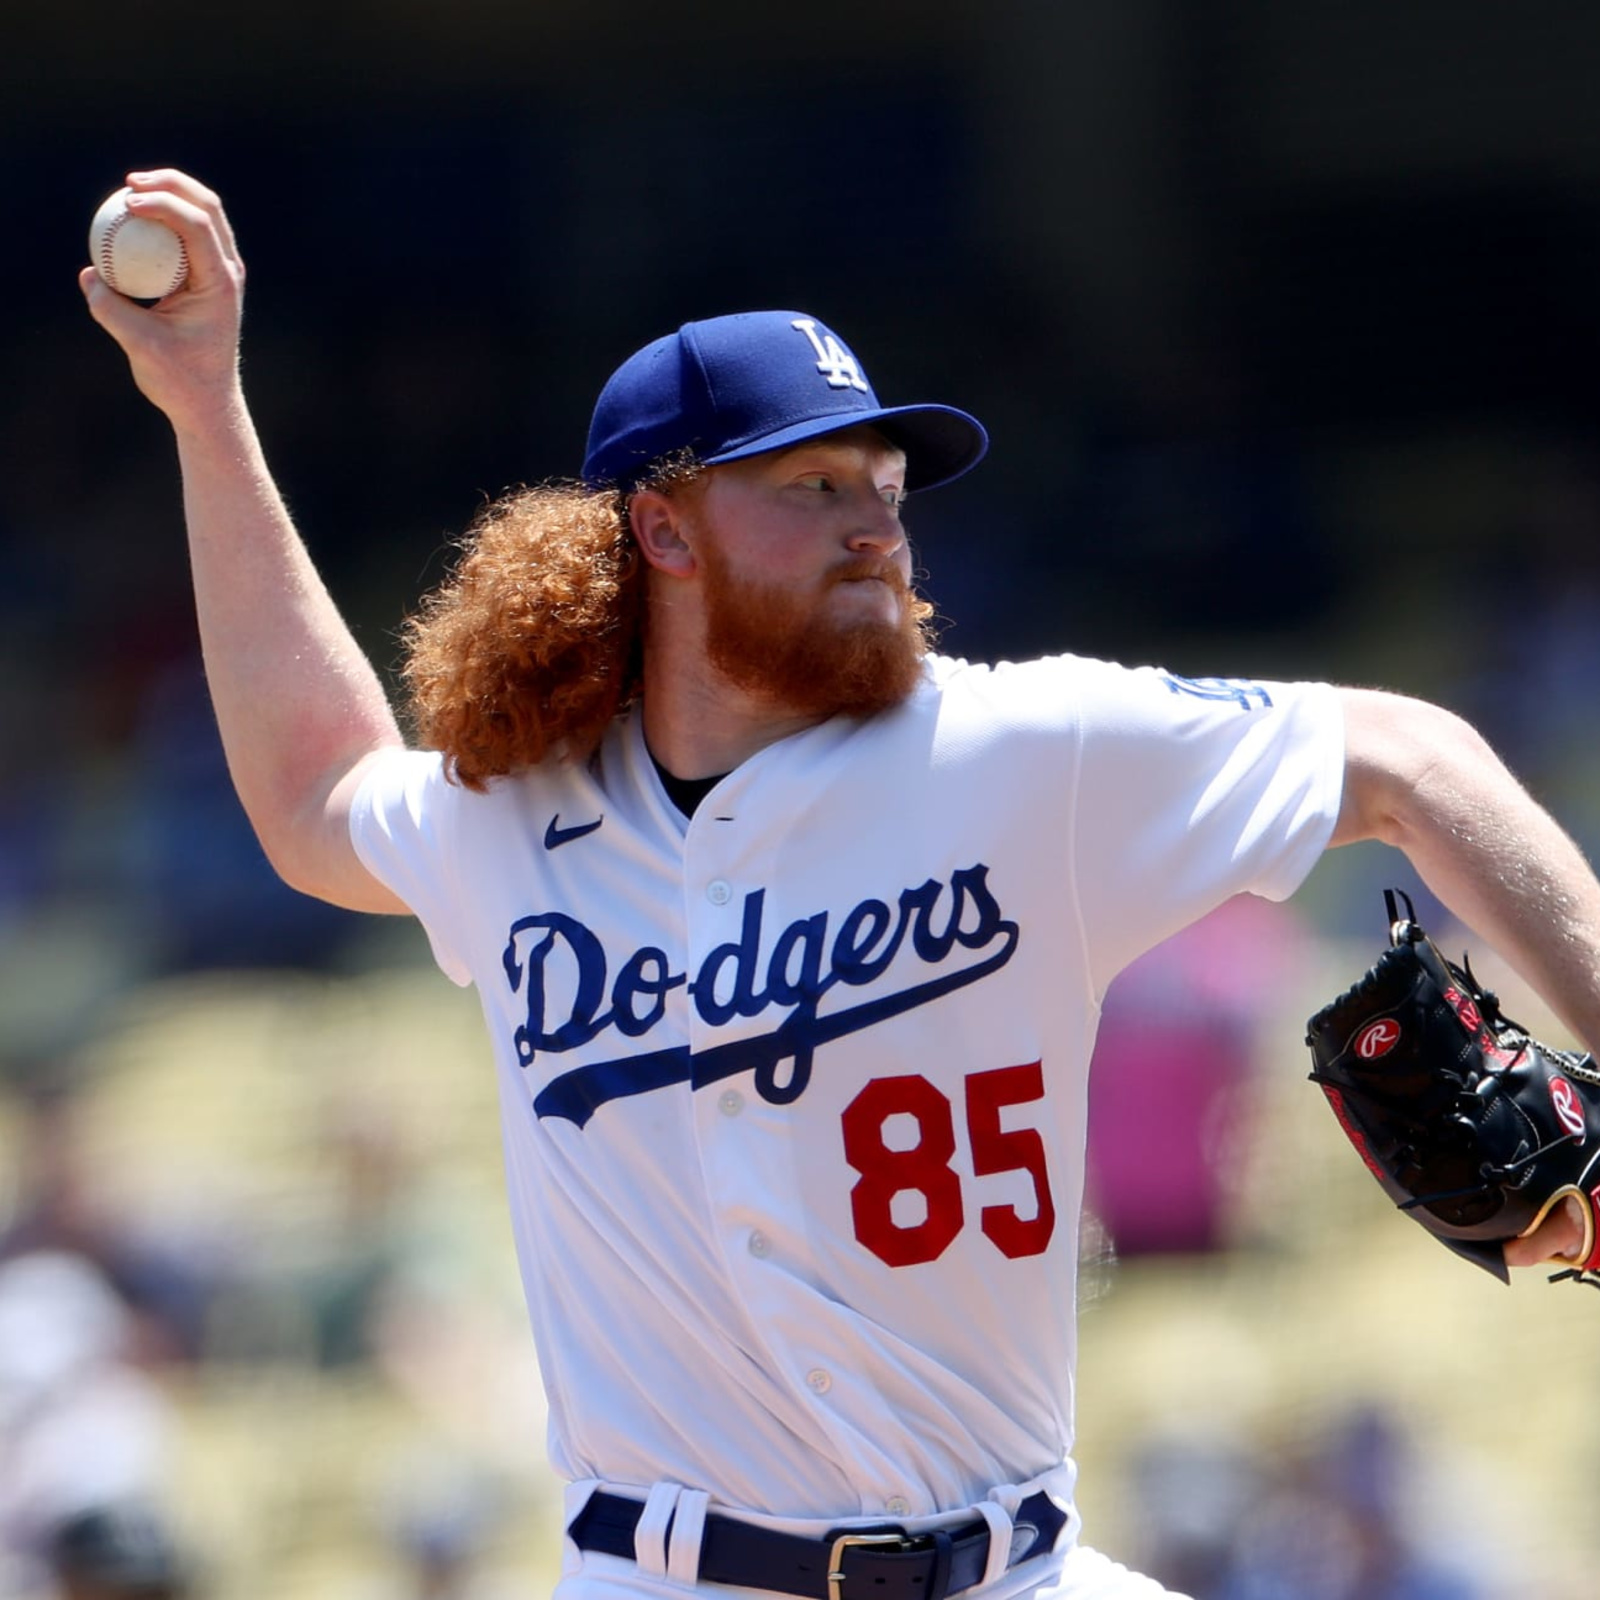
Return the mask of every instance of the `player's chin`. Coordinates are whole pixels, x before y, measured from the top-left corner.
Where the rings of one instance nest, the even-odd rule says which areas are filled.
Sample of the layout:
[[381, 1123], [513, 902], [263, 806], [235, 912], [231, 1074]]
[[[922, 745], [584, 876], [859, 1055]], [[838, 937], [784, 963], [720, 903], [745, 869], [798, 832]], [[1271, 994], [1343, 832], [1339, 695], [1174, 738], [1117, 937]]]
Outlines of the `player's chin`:
[[906, 597], [903, 591], [879, 578], [848, 579], [833, 585], [828, 592], [828, 609], [837, 621], [845, 625], [865, 625], [876, 624], [898, 628], [902, 623], [906, 609]]

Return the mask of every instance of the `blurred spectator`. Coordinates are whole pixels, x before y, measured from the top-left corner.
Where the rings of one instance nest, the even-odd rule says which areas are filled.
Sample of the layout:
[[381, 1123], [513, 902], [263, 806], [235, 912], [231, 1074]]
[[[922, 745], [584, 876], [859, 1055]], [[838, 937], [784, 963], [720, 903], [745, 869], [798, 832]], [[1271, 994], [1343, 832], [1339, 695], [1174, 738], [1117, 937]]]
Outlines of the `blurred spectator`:
[[1108, 992], [1091, 1069], [1087, 1199], [1119, 1256], [1166, 1252], [1204, 1252], [1222, 1246], [1231, 1174], [1237, 1170], [1248, 1134], [1241, 1110], [1242, 1091], [1255, 1073], [1258, 1030], [1276, 1021], [1261, 1011], [1261, 996], [1288, 989], [1303, 940], [1298, 916], [1285, 907], [1248, 895], [1238, 897], [1142, 957], [1120, 974]]
[[130, 1317], [129, 1354], [139, 1360], [194, 1360], [201, 1354], [207, 1316], [225, 1274], [223, 1243], [190, 1232], [180, 1235], [171, 1227], [143, 1229], [97, 1182], [95, 1160], [86, 1143], [81, 1090], [66, 1068], [44, 1073], [19, 1096], [18, 1185], [13, 1212], [0, 1226], [0, 1260], [45, 1251], [64, 1252], [92, 1264], [123, 1302]]
[[1489, 1588], [1483, 1562], [1466, 1558], [1457, 1539], [1446, 1540], [1424, 1525], [1420, 1512], [1427, 1486], [1396, 1425], [1378, 1408], [1357, 1408], [1292, 1453], [1253, 1452], [1219, 1441], [1162, 1441], [1150, 1443], [1134, 1460], [1135, 1497], [1150, 1512], [1143, 1530], [1148, 1545], [1140, 1563], [1160, 1581], [1198, 1600], [1489, 1600], [1503, 1591]]
[[[134, 1324], [120, 1299], [93, 1263], [63, 1251], [41, 1251], [0, 1263], [0, 1576], [45, 1568], [52, 1562], [53, 1541], [77, 1518], [127, 1504], [158, 1505], [168, 1486], [175, 1426], [166, 1395], [127, 1357]], [[26, 1580], [10, 1587], [29, 1594]]]
[[48, 1564], [62, 1600], [182, 1600], [190, 1591], [190, 1577], [167, 1523], [155, 1508], [140, 1501], [98, 1507], [69, 1518], [54, 1530], [48, 1542]]
[[[1343, 1586], [1310, 1587], [1292, 1591], [1308, 1597], [1326, 1592], [1330, 1600], [1481, 1600], [1486, 1591], [1462, 1559], [1458, 1541], [1447, 1551], [1419, 1516], [1422, 1465], [1412, 1457], [1402, 1431], [1386, 1411], [1376, 1406], [1356, 1409], [1337, 1421], [1311, 1452], [1306, 1478], [1307, 1501], [1327, 1528], [1320, 1540], [1340, 1553], [1333, 1566], [1347, 1575]], [[1290, 1536], [1300, 1520], [1292, 1508], [1286, 1522]], [[1241, 1588], [1237, 1600], [1254, 1600], [1254, 1590]], [[1269, 1594], [1290, 1593], [1280, 1587]]]
[[1259, 1455], [1239, 1443], [1218, 1438], [1181, 1438], [1164, 1436], [1147, 1441], [1131, 1454], [1129, 1472], [1135, 1502], [1142, 1510], [1136, 1534], [1143, 1543], [1138, 1566], [1164, 1585], [1194, 1600], [1219, 1600], [1231, 1571], [1235, 1533], [1263, 1491], [1264, 1464]]
[[526, 1591], [520, 1582], [514, 1587], [489, 1572], [489, 1555], [508, 1510], [503, 1487], [477, 1465], [434, 1447], [398, 1461], [379, 1494], [376, 1512], [381, 1539], [393, 1562], [388, 1578], [368, 1591], [368, 1600], [507, 1600]]
[[326, 1368], [371, 1360], [377, 1319], [391, 1286], [418, 1254], [420, 1219], [412, 1209], [418, 1164], [398, 1125], [376, 1096], [357, 1095], [338, 1099], [326, 1108], [322, 1147], [324, 1161], [334, 1189], [330, 1222], [291, 1278], [309, 1316], [315, 1359]]

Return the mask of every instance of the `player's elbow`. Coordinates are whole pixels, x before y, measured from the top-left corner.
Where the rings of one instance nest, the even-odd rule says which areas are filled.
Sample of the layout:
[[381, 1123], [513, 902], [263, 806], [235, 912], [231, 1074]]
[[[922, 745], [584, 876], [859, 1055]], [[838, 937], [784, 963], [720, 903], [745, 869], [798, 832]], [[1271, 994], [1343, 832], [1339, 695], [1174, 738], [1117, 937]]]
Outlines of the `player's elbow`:
[[259, 844], [272, 870], [287, 887], [310, 897], [336, 904], [348, 904], [348, 893], [342, 886], [351, 875], [354, 853], [349, 837], [347, 808], [335, 804], [335, 796], [343, 792], [341, 769], [309, 776], [283, 774], [275, 785], [239, 786], [240, 797]]
[[367, 871], [354, 850], [344, 818], [324, 815], [297, 828], [285, 827], [268, 833], [258, 828], [256, 833], [270, 866], [287, 888], [346, 910], [385, 914], [405, 914], [409, 909]]
[[269, 865], [284, 885], [297, 892], [316, 898], [323, 898], [318, 889], [318, 877], [309, 855], [288, 830], [264, 828], [257, 824], [256, 836]]
[[395, 746], [382, 742], [352, 761], [343, 760], [304, 787], [297, 796], [252, 819], [263, 850], [274, 871], [289, 888], [345, 909], [380, 914], [408, 914], [409, 908], [367, 868], [356, 849], [351, 832], [351, 810], [370, 763]]
[[290, 807], [268, 807], [259, 805], [245, 807], [258, 843], [271, 869], [286, 886], [298, 892], [320, 898], [314, 852], [307, 836], [309, 827], [305, 814]]

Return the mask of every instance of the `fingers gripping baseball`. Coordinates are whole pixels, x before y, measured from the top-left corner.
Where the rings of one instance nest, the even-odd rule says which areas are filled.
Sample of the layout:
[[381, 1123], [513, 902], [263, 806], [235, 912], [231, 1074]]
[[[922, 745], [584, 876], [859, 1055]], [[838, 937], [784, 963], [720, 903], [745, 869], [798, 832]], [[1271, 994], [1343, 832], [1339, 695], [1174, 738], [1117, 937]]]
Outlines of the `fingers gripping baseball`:
[[217, 237], [225, 254], [237, 261], [238, 252], [231, 226], [218, 195], [193, 177], [176, 169], [166, 168], [149, 171], [130, 173], [127, 180], [129, 187], [149, 201], [167, 192], [192, 206], [215, 224]]
[[84, 270], [78, 278], [92, 316], [116, 340], [128, 358], [137, 386], [179, 426], [235, 384], [245, 269], [230, 224], [217, 195], [189, 175], [169, 169], [128, 174], [127, 210], [130, 216], [168, 227], [182, 242], [188, 273], [181, 287], [153, 305], [142, 305], [113, 290], [94, 266]]

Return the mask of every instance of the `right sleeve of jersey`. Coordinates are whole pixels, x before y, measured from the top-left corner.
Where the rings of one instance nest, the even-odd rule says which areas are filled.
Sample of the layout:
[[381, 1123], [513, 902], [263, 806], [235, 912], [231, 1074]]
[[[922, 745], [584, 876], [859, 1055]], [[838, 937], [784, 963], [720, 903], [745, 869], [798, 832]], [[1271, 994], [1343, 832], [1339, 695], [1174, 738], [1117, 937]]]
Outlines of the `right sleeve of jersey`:
[[457, 828], [464, 791], [445, 780], [442, 758], [435, 753], [394, 750], [372, 762], [354, 796], [349, 815], [350, 837], [362, 865], [411, 909], [424, 927], [435, 962], [454, 983], [465, 987], [472, 982], [471, 971], [461, 952], [460, 919], [455, 890], [460, 875], [454, 870]]

